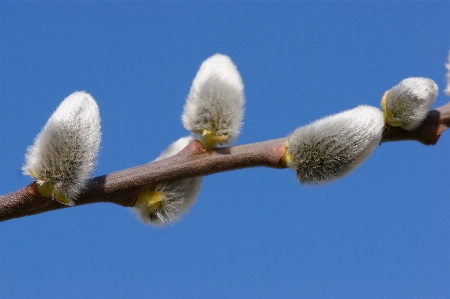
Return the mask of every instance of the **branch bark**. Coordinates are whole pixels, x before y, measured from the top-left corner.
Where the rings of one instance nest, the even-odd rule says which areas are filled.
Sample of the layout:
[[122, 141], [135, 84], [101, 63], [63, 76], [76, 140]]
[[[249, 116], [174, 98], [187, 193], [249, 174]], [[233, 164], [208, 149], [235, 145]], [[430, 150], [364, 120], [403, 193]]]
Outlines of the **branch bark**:
[[[167, 159], [97, 177], [92, 180], [87, 190], [83, 192], [76, 202], [76, 205], [81, 205], [99, 202], [108, 202], [131, 208], [135, 202], [137, 192], [141, 189], [162, 182], [166, 182], [243, 168], [262, 166], [276, 168], [285, 168], [284, 157], [286, 146], [286, 138], [281, 138], [268, 141], [226, 148], [207, 149], [198, 141], [194, 141], [178, 154]], [[48, 198], [41, 197], [36, 189], [36, 185], [33, 183], [23, 188], [0, 197], [0, 221], [27, 216], [68, 207]], [[450, 102], [445, 105], [429, 112], [426, 119], [419, 128], [410, 132], [397, 127], [386, 126], [381, 142], [415, 140], [427, 145], [432, 145], [436, 144], [443, 131], [450, 127]]]
[[407, 131], [399, 127], [392, 127], [387, 125], [383, 134], [382, 142], [397, 141], [414, 140], [422, 143], [426, 145], [435, 145], [444, 131], [450, 127], [450, 101], [448, 103], [434, 110], [429, 111], [427, 117], [421, 125], [420, 127], [413, 131]]

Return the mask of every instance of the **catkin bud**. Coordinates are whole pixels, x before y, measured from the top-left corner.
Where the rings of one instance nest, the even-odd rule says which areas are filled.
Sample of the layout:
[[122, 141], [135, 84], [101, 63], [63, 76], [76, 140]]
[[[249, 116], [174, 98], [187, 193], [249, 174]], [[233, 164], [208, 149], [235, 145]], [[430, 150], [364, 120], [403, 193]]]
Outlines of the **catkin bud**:
[[42, 196], [50, 197], [66, 205], [74, 205], [74, 201], [87, 184], [95, 167], [101, 138], [99, 108], [91, 95], [84, 92], [74, 92], [63, 101], [51, 116], [42, 130], [35, 139], [34, 144], [27, 149], [24, 165], [22, 169], [24, 174], [32, 176], [36, 180], [38, 190]]
[[322, 183], [340, 178], [349, 173], [364, 161], [381, 141], [384, 126], [383, 115], [379, 109], [368, 106], [358, 106], [356, 108], [323, 118], [303, 127], [296, 129], [292, 134], [287, 137], [287, 148], [285, 159], [287, 166], [295, 171], [300, 182], [306, 184], [313, 184]]
[[[168, 183], [161, 183], [151, 187], [140, 190], [134, 209], [141, 220], [145, 223], [149, 223], [156, 226], [163, 225], [178, 220], [183, 213], [187, 212], [190, 207], [194, 204], [202, 183], [203, 177], [195, 177]], [[167, 158], [176, 154], [186, 147], [189, 143], [195, 140], [191, 135], [180, 139], [169, 146], [155, 161], [161, 160]]]
[[410, 131], [418, 127], [426, 117], [430, 108], [436, 97], [438, 92], [438, 88], [436, 84], [433, 80], [426, 78], [408, 78], [403, 80], [397, 85], [386, 91], [381, 100], [381, 106], [384, 112], [385, 122], [392, 126], [398, 126]]
[[447, 72], [446, 76], [447, 78], [447, 85], [445, 90], [444, 91], [449, 97], [450, 95], [450, 53], [449, 51], [448, 63], [446, 64]]
[[199, 139], [208, 147], [214, 147], [219, 144], [225, 144], [233, 142], [239, 134], [241, 129], [244, 110], [243, 108], [244, 102], [243, 83], [240, 75], [236, 67], [228, 56], [219, 54], [215, 54], [203, 62], [196, 76], [193, 81], [189, 94], [187, 98], [182, 117], [182, 122], [185, 128], [198, 136]]

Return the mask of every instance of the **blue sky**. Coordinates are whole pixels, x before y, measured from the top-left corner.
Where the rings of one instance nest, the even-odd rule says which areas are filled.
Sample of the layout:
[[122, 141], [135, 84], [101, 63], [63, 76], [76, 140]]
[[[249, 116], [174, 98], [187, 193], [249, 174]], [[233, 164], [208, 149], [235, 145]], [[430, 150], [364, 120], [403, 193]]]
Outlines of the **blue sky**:
[[[93, 95], [100, 107], [103, 137], [96, 176], [147, 163], [155, 158], [173, 141], [188, 134], [179, 121], [183, 105], [193, 79], [202, 61], [216, 53], [228, 54], [238, 67], [245, 85], [246, 105], [243, 130], [237, 145], [282, 137], [318, 118], [363, 104], [378, 106], [383, 92], [408, 77], [419, 76], [433, 79], [441, 90], [433, 107], [441, 106], [450, 100], [445, 94], [445, 64], [450, 48], [450, 2], [288, 2], [169, 2], [1, 2], [0, 6], [1, 53], [0, 60], [0, 194], [12, 192], [30, 183], [31, 179], [21, 174], [25, 151], [61, 101], [74, 91], [85, 90]], [[300, 186], [291, 170], [255, 168], [207, 176], [196, 203], [180, 222], [160, 229], [142, 225], [129, 209], [110, 204], [94, 204], [56, 211], [0, 223], [0, 298], [390, 298], [450, 298], [450, 203], [449, 199], [450, 133], [445, 132], [436, 146], [425, 146], [416, 142], [383, 143], [365, 163], [348, 176], [336, 182], [314, 187]]]

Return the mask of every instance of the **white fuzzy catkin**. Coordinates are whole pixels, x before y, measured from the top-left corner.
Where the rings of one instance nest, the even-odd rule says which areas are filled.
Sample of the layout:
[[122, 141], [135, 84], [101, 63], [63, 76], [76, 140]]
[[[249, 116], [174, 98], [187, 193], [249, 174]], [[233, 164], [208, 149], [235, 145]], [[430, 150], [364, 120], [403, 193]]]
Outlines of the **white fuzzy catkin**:
[[430, 108], [436, 97], [438, 92], [438, 87], [434, 81], [428, 78], [414, 77], [402, 80], [399, 84], [393, 87], [384, 94], [382, 101], [382, 107], [385, 113], [385, 119], [386, 123], [392, 126], [399, 126], [407, 130], [414, 130], [421, 124], [426, 117]]
[[[157, 205], [148, 204], [149, 199], [138, 200], [134, 208], [140, 219], [145, 223], [149, 223], [155, 226], [159, 226], [179, 220], [181, 215], [186, 212], [194, 204], [202, 183], [204, 177], [194, 177], [170, 183], [161, 183], [153, 186], [151, 190], [144, 190], [152, 196], [158, 196]], [[196, 139], [192, 136], [188, 136], [179, 139], [168, 147], [155, 161], [158, 161], [172, 156], [178, 153], [186, 147], [190, 143]]]
[[450, 53], [449, 51], [448, 63], [446, 64], [447, 72], [446, 76], [447, 78], [447, 85], [445, 90], [444, 91], [449, 97], [450, 95]]
[[[95, 167], [101, 138], [99, 108], [91, 95], [82, 91], [72, 93], [65, 99], [51, 116], [42, 130], [35, 139], [34, 144], [27, 149], [24, 165], [22, 169], [24, 174], [32, 176], [40, 185], [47, 183], [51, 184], [53, 198], [67, 205], [73, 205], [76, 198], [85, 187]], [[60, 201], [56, 195], [63, 195], [67, 201]]]
[[303, 127], [296, 129], [292, 134], [287, 137], [287, 145], [286, 160], [287, 166], [295, 171], [300, 182], [306, 184], [314, 184], [328, 182], [342, 177], [350, 172], [363, 162], [374, 150], [381, 140], [384, 126], [383, 114], [378, 108], [367, 106], [358, 106], [356, 108], [323, 118]]
[[[187, 98], [182, 117], [182, 122], [185, 128], [197, 135], [202, 142], [202, 136], [209, 134], [223, 138], [223, 143], [230, 143], [237, 138], [241, 129], [244, 110], [244, 86], [240, 75], [235, 65], [228, 56], [220, 54], [215, 54], [203, 62], [196, 76], [193, 81], [189, 94]], [[212, 148], [216, 145], [212, 143]]]

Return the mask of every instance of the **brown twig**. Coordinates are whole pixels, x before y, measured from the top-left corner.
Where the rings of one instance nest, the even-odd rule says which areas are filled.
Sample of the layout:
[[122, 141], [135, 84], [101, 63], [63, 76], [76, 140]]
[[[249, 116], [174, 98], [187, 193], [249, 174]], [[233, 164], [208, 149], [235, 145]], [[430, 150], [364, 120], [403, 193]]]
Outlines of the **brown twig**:
[[444, 130], [448, 129], [450, 126], [450, 101], [447, 104], [429, 112], [425, 120], [420, 127], [413, 131], [407, 131], [399, 127], [386, 126], [385, 130], [383, 134], [383, 138], [382, 142], [395, 141], [413, 140], [418, 141], [426, 145], [432, 145], [436, 144]]
[[[99, 202], [109, 202], [128, 207], [134, 206], [136, 192], [145, 186], [149, 186], [161, 182], [167, 182], [186, 178], [211, 174], [219, 172], [250, 167], [263, 166], [277, 168], [285, 168], [284, 160], [286, 138], [282, 138], [268, 141], [227, 148], [207, 149], [198, 141], [194, 141], [178, 154], [167, 159], [97, 177], [92, 180], [88, 188], [76, 201], [76, 205], [81, 205]], [[33, 183], [23, 188], [0, 197], [0, 221], [31, 215], [67, 207], [49, 198], [40, 197]], [[411, 132], [398, 128], [386, 126], [382, 142], [409, 140], [415, 140], [427, 145], [435, 145], [443, 131], [450, 127], [450, 102], [435, 110], [430, 111], [424, 123], [418, 128]]]
[[[207, 150], [200, 141], [194, 141], [178, 154], [167, 159], [97, 177], [92, 180], [88, 189], [83, 192], [76, 202], [76, 205], [80, 205], [98, 202], [108, 202], [130, 207], [134, 205], [134, 194], [143, 187], [162, 182], [167, 182], [190, 177], [206, 175], [219, 172], [249, 167], [264, 166], [278, 168], [284, 168], [285, 138], [227, 148], [211, 149]], [[31, 215], [67, 207], [49, 198], [41, 197], [37, 191], [34, 182], [24, 188], [6, 195], [0, 196], [0, 221]]]

